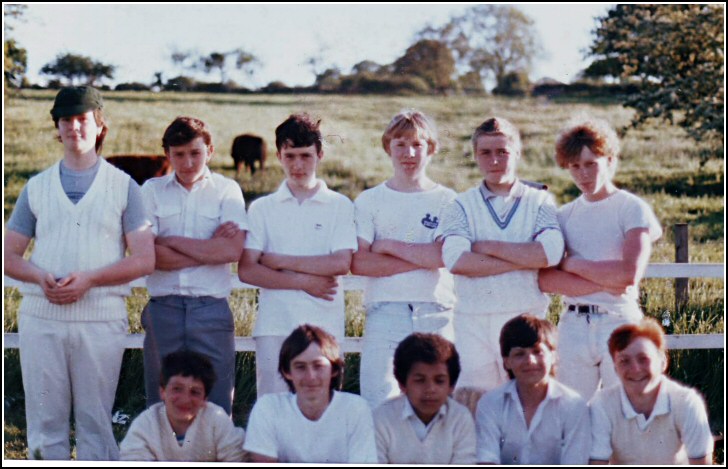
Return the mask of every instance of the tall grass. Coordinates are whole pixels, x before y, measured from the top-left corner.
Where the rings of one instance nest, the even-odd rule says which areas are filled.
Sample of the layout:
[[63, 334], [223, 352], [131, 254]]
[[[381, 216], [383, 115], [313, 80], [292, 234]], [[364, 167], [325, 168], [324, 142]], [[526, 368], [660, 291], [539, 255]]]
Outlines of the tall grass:
[[[553, 163], [553, 149], [557, 131], [575, 114], [588, 113], [607, 119], [618, 128], [629, 123], [633, 112], [616, 105], [581, 103], [554, 103], [547, 100], [455, 97], [271, 96], [106, 92], [105, 111], [110, 129], [103, 153], [161, 153], [161, 136], [165, 127], [178, 115], [191, 115], [205, 120], [212, 128], [216, 154], [211, 163], [212, 169], [235, 178], [229, 151], [235, 135], [249, 132], [261, 135], [269, 142], [267, 169], [253, 177], [245, 173], [239, 180], [247, 203], [276, 189], [284, 177], [273, 148], [273, 129], [291, 113], [305, 111], [322, 119], [326, 155], [318, 173], [330, 187], [351, 198], [391, 176], [391, 165], [381, 146], [381, 133], [391, 117], [404, 108], [417, 108], [432, 116], [439, 126], [441, 149], [430, 165], [429, 174], [437, 181], [460, 192], [478, 183], [480, 177], [471, 155], [469, 139], [473, 129], [486, 118], [496, 114], [511, 120], [521, 130], [524, 144], [519, 170], [522, 178], [546, 182], [561, 204], [579, 195], [566, 173]], [[724, 161], [722, 151], [706, 162], [700, 160], [701, 145], [689, 140], [681, 129], [660, 123], [629, 133], [623, 138], [621, 159], [616, 183], [648, 200], [665, 228], [665, 235], [655, 244], [650, 262], [671, 262], [674, 257], [672, 223], [690, 223], [690, 261], [724, 263]], [[19, 194], [29, 177], [61, 158], [61, 148], [48, 113], [55, 93], [48, 91], [23, 91], [20, 96], [5, 99], [4, 174], [4, 216], [7, 221]], [[669, 330], [679, 333], [724, 332], [724, 282], [720, 280], [691, 279], [689, 303], [675, 311], [672, 280], [650, 278], [642, 283], [642, 303], [647, 315], [670, 320]], [[671, 351], [670, 374], [698, 388], [707, 398], [714, 433], [724, 433], [724, 350]], [[25, 458], [24, 404], [17, 349], [4, 351], [5, 402], [5, 458]], [[126, 350], [115, 409], [132, 417], [142, 410], [144, 403], [141, 350]], [[244, 425], [255, 398], [254, 354], [238, 352], [234, 417], [237, 425]], [[252, 290], [235, 291], [229, 299], [239, 337], [251, 335], [257, 308], [257, 293]], [[361, 336], [364, 324], [362, 292], [346, 292], [346, 331], [349, 336]], [[141, 333], [140, 313], [148, 298], [145, 289], [136, 289], [127, 301], [131, 333]], [[17, 331], [17, 309], [21, 296], [13, 289], [4, 289], [4, 331]], [[348, 355], [345, 389], [358, 393], [358, 355]], [[550, 316], [556, 322], [560, 308], [557, 296], [552, 301]], [[129, 424], [117, 424], [117, 437], [122, 438]]]

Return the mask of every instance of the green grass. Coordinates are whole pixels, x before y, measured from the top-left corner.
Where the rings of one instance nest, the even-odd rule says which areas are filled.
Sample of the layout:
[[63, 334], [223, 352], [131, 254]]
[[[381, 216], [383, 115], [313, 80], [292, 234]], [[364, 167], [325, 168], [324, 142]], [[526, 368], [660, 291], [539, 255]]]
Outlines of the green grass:
[[[617, 128], [630, 123], [632, 111], [607, 102], [554, 102], [538, 99], [509, 99], [493, 97], [398, 97], [315, 95], [288, 96], [105, 92], [105, 111], [110, 130], [103, 153], [161, 153], [161, 136], [166, 126], [178, 115], [191, 115], [205, 120], [212, 128], [216, 153], [211, 163], [212, 169], [234, 178], [230, 148], [236, 134], [257, 133], [268, 141], [267, 169], [253, 177], [246, 173], [239, 178], [247, 203], [276, 189], [284, 176], [275, 156], [273, 129], [292, 112], [306, 111], [322, 119], [326, 155], [318, 173], [332, 188], [351, 198], [391, 176], [391, 166], [381, 146], [381, 133], [393, 115], [405, 108], [416, 108], [432, 116], [439, 128], [441, 149], [430, 165], [429, 174], [435, 180], [460, 192], [478, 183], [480, 176], [471, 156], [470, 133], [485, 118], [496, 115], [510, 119], [523, 133], [523, 156], [518, 169], [522, 178], [546, 182], [561, 204], [579, 195], [566, 172], [553, 163], [554, 144], [558, 130], [574, 115], [585, 112], [607, 119]], [[690, 223], [690, 262], [724, 263], [724, 151], [719, 150], [706, 162], [699, 157], [706, 147], [689, 140], [681, 129], [658, 122], [624, 136], [616, 183], [650, 202], [666, 233], [654, 246], [651, 262], [673, 262], [674, 253], [673, 223]], [[24, 91], [18, 96], [6, 97], [4, 152], [4, 215], [6, 222], [24, 185], [30, 177], [59, 159], [62, 151], [48, 113], [54, 97], [53, 91]], [[672, 279], [648, 279], [642, 283], [642, 303], [646, 314], [662, 319], [667, 314], [675, 333], [724, 332], [724, 280], [691, 279], [689, 303], [675, 311]], [[698, 388], [707, 398], [713, 432], [724, 434], [724, 350], [671, 351], [670, 374]], [[26, 458], [22, 384], [16, 350], [4, 351], [5, 397], [5, 458], [18, 459]], [[126, 351], [115, 408], [134, 417], [144, 406], [141, 350]], [[234, 411], [236, 424], [244, 426], [255, 395], [254, 355], [247, 352], [237, 354], [237, 378]], [[235, 318], [237, 336], [250, 336], [258, 302], [255, 291], [235, 291], [229, 299]], [[364, 320], [361, 292], [346, 293], [347, 335], [361, 336]], [[4, 331], [17, 331], [17, 309], [21, 296], [13, 289], [4, 289]], [[141, 333], [139, 315], [148, 298], [144, 289], [137, 289], [127, 301], [131, 333]], [[346, 389], [358, 393], [358, 355], [347, 356]], [[559, 298], [553, 298], [550, 316], [557, 321]], [[129, 426], [116, 425], [117, 436], [121, 438]], [[723, 462], [722, 451], [716, 461]]]

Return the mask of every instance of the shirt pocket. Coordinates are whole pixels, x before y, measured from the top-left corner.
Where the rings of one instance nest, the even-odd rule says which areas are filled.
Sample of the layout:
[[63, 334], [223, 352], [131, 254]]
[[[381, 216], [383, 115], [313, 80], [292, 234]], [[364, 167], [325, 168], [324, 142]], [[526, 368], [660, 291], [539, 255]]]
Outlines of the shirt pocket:
[[215, 205], [204, 205], [199, 207], [195, 217], [195, 236], [202, 239], [210, 239], [220, 223], [221, 212], [220, 214], [219, 206]]
[[155, 208], [154, 215], [158, 224], [158, 236], [176, 236], [183, 235], [182, 207], [178, 205], [160, 205]]

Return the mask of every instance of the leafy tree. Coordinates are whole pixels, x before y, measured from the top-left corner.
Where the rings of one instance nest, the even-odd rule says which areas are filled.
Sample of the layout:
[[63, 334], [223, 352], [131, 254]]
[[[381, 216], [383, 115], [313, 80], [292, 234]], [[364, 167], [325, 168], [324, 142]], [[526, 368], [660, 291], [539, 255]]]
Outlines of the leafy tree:
[[40, 72], [42, 74], [58, 77], [66, 78], [71, 85], [75, 84], [77, 80], [89, 85], [93, 85], [99, 80], [106, 78], [113, 79], [115, 65], [106, 64], [96, 61], [89, 57], [70, 53], [58, 55], [55, 60], [43, 66]]
[[230, 51], [220, 52], [214, 51], [206, 55], [202, 55], [192, 51], [173, 50], [170, 56], [171, 62], [180, 70], [190, 70], [194, 71], [201, 70], [206, 74], [210, 74], [214, 72], [219, 73], [220, 79], [220, 84], [224, 85], [228, 83], [228, 74], [231, 64], [238, 70], [242, 70], [248, 75], [252, 75], [259, 62], [257, 58], [252, 54], [239, 48]]
[[20, 47], [14, 39], [9, 39], [4, 42], [4, 80], [6, 84], [15, 87], [19, 87], [21, 84], [27, 68], [27, 52], [25, 48]]
[[4, 82], [6, 90], [12, 87], [20, 87], [23, 81], [25, 73], [27, 69], [27, 51], [16, 41], [9, 37], [14, 28], [13, 21], [23, 21], [23, 17], [28, 6], [17, 4], [8, 4], [3, 6], [5, 39], [4, 44]]
[[486, 91], [479, 73], [472, 71], [470, 71], [458, 77], [458, 84], [460, 89], [466, 94], [482, 95], [486, 93]]
[[629, 98], [624, 104], [637, 110], [632, 124], [635, 128], [649, 118], [658, 118], [679, 124], [694, 139], [701, 141], [706, 139], [722, 146], [724, 121], [724, 10], [722, 5], [712, 4], [673, 5], [669, 4], [654, 5], [620, 4], [610, 10], [600, 21], [590, 53], [598, 59], [618, 62], [620, 76], [639, 82], [640, 93]]
[[440, 92], [445, 92], [453, 87], [452, 77], [455, 71], [455, 61], [451, 51], [445, 43], [435, 40], [423, 39], [410, 46], [402, 57], [396, 60], [393, 65], [395, 74], [420, 77], [428, 84], [430, 89]]
[[379, 71], [382, 67], [381, 65], [373, 61], [369, 60], [365, 60], [355, 64], [352, 68], [352, 74], [356, 75], [364, 73], [375, 73]]
[[529, 94], [530, 90], [530, 83], [528, 76], [525, 72], [508, 72], [493, 90], [494, 94], [509, 96], [525, 96]]
[[473, 71], [485, 78], [493, 78], [498, 85], [508, 73], [523, 71], [528, 72], [536, 55], [541, 51], [533, 20], [515, 7], [504, 5], [483, 4], [471, 7], [461, 15], [451, 18], [448, 23], [440, 27], [429, 26], [418, 33], [418, 37], [441, 40], [453, 50], [460, 71]]

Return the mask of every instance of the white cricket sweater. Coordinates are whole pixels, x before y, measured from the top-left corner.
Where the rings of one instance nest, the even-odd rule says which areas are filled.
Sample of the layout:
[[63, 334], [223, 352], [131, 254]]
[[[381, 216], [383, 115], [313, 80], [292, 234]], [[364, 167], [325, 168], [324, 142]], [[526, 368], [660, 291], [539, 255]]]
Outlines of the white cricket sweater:
[[[131, 178], [102, 159], [98, 173], [88, 191], [77, 204], [72, 204], [61, 186], [59, 162], [29, 180], [27, 187], [30, 208], [37, 219], [35, 243], [30, 262], [58, 278], [62, 278], [73, 272], [94, 270], [117, 262], [124, 257], [126, 248], [122, 224], [122, 215], [127, 203], [128, 186]], [[92, 288], [77, 302], [66, 305], [55, 305], [48, 302], [40, 285], [25, 282], [20, 289], [24, 296], [21, 306], [21, 313], [45, 319], [69, 321], [103, 321], [127, 318], [123, 297], [130, 293], [129, 285], [104, 286]]]

